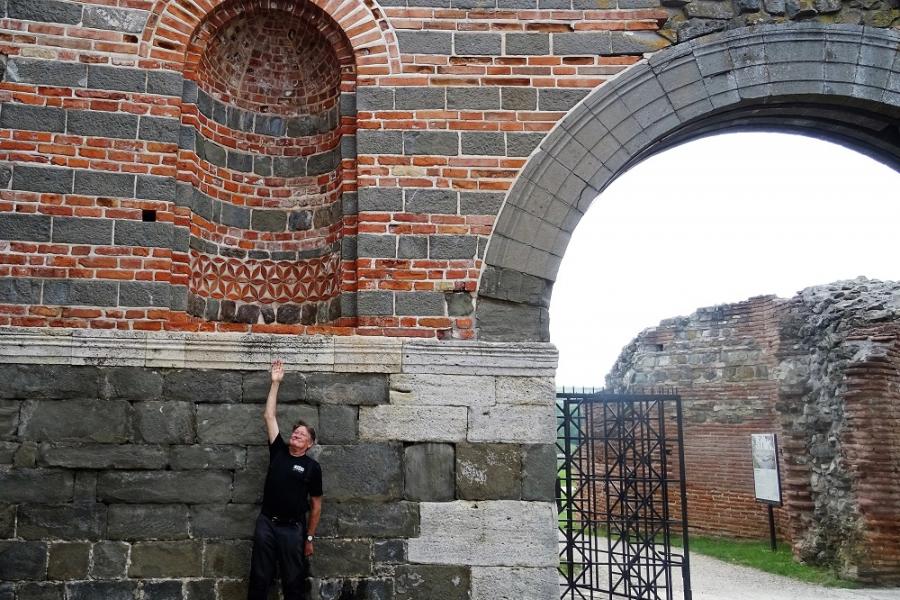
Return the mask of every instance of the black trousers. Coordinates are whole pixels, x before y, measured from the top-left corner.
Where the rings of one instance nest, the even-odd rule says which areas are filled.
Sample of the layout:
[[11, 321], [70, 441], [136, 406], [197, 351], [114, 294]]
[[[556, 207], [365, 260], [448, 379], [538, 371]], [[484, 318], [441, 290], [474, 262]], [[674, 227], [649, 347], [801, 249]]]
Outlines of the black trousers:
[[302, 600], [306, 599], [305, 590], [306, 562], [303, 554], [305, 538], [305, 524], [276, 523], [261, 513], [257, 520], [254, 535], [248, 591], [248, 600], [267, 600], [269, 590], [275, 578], [277, 565], [281, 580], [284, 600]]

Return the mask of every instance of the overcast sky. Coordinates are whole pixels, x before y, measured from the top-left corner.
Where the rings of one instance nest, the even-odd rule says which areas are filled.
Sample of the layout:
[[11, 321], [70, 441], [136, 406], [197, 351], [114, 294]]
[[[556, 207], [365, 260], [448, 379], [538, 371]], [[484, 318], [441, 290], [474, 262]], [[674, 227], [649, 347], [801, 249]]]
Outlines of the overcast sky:
[[618, 179], [596, 199], [574, 233], [561, 266], [551, 302], [551, 340], [561, 352], [556, 385], [600, 386], [623, 347], [640, 332], [666, 318], [693, 313], [699, 307], [740, 301], [753, 296], [771, 294], [788, 297], [805, 287], [863, 275], [880, 279], [899, 279], [900, 175], [885, 165], [843, 147], [802, 136], [764, 133], [735, 133], [700, 139], [649, 158]]

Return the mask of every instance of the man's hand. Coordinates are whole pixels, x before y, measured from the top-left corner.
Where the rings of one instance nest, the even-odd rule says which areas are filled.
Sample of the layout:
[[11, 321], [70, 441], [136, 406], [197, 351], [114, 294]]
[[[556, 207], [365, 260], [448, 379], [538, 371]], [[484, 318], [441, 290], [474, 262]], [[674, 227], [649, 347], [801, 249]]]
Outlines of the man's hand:
[[279, 358], [273, 361], [271, 369], [271, 379], [273, 383], [279, 383], [283, 380], [284, 374], [284, 367], [283, 363]]
[[304, 556], [309, 557], [313, 555], [314, 551], [314, 549], [313, 542], [309, 541], [305, 541], [304, 552]]

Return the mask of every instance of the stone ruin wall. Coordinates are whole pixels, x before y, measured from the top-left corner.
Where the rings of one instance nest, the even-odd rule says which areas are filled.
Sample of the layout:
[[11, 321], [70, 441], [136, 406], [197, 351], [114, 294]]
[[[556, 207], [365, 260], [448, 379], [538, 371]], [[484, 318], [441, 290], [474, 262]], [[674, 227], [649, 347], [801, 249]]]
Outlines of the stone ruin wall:
[[780, 436], [783, 506], [775, 511], [779, 534], [790, 541], [799, 559], [835, 567], [844, 576], [869, 582], [894, 583], [900, 580], [900, 455], [897, 334], [900, 284], [862, 279], [806, 289], [790, 300], [766, 296], [739, 303], [701, 309], [690, 316], [667, 320], [647, 330], [626, 347], [607, 381], [613, 387], [676, 385], [683, 398], [689, 510], [692, 529], [705, 533], [754, 537], [768, 536], [764, 506], [754, 502], [749, 433], [775, 432]]

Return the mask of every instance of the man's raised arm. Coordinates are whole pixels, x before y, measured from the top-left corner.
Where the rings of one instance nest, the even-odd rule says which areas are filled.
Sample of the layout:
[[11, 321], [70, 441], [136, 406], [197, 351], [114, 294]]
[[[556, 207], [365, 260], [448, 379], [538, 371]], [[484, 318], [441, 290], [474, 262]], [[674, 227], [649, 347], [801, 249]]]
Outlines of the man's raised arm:
[[276, 412], [277, 396], [280, 384], [284, 375], [283, 361], [277, 359], [273, 361], [271, 369], [271, 384], [265, 407], [264, 416], [266, 425], [269, 445], [271, 444], [279, 434], [279, 429], [276, 416]]

